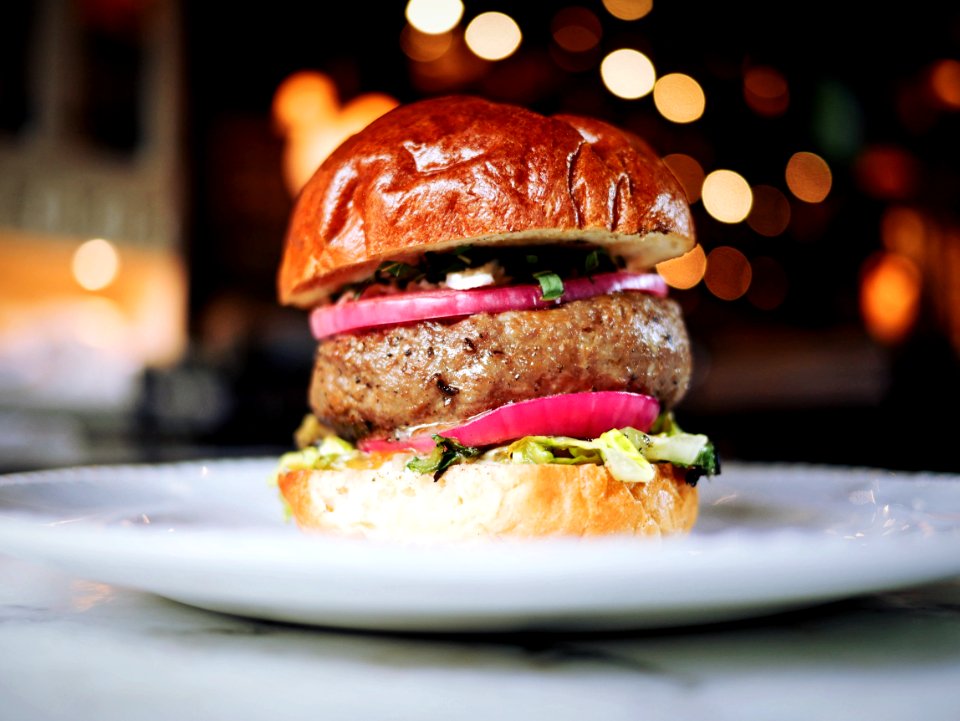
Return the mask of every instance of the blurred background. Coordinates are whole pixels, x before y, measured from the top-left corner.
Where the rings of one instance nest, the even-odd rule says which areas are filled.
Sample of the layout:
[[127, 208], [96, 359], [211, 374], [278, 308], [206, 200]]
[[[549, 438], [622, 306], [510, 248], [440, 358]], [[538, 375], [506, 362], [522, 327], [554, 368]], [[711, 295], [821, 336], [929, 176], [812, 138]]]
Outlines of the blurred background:
[[328, 3], [192, 3], [179, 0], [41, 0], [0, 5], [0, 469], [277, 452], [288, 449], [305, 407], [313, 349], [304, 312], [277, 306], [273, 286], [288, 214], [299, 187], [333, 146], [396, 104], [442, 94], [467, 93], [525, 105], [543, 113], [587, 113], [645, 136], [680, 179], [693, 205], [700, 247], [660, 268], [683, 307], [696, 344], [694, 384], [678, 413], [682, 426], [711, 434], [727, 458], [954, 471], [960, 380], [960, 11], [954, 4], [916, 0], [908, 4], [843, 6], [834, 2], [775, 3], [596, 0], [533, 3], [444, 0]]

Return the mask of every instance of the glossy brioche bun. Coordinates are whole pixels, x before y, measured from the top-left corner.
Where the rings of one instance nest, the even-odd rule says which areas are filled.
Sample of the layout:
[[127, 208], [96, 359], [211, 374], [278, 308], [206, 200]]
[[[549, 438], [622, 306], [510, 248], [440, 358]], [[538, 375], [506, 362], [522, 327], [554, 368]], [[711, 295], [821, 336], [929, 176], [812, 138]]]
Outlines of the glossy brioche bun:
[[684, 481], [683, 471], [669, 464], [655, 464], [657, 475], [651, 482], [634, 484], [615, 481], [603, 465], [509, 465], [485, 461], [453, 465], [435, 482], [431, 474], [422, 474], [407, 470], [399, 458], [374, 469], [288, 471], [279, 477], [279, 487], [298, 525], [305, 530], [389, 540], [460, 540], [494, 536], [531, 537], [555, 535], [574, 536], [621, 534], [656, 536], [690, 531], [697, 517], [697, 489]]
[[668, 169], [639, 138], [600, 121], [572, 116], [546, 117], [521, 108], [468, 97], [444, 97], [395, 108], [343, 143], [322, 165], [300, 193], [288, 229], [278, 281], [280, 302], [308, 308], [324, 301], [343, 284], [364, 279], [384, 260], [411, 258], [427, 250], [439, 251], [465, 244], [537, 244], [587, 240], [627, 259], [630, 269], [646, 269], [663, 260], [683, 254], [694, 246], [693, 224], [684, 191]]

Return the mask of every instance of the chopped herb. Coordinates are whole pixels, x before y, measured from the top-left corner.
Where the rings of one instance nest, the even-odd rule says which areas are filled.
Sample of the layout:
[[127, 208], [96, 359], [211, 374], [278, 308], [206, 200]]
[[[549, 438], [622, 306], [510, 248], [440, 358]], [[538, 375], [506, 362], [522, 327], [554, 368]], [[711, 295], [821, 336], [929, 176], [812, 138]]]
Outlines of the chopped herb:
[[464, 446], [455, 440], [438, 435], [432, 435], [437, 447], [428, 456], [415, 458], [406, 465], [408, 469], [422, 473], [434, 472], [434, 479], [436, 482], [451, 465], [463, 459], [475, 457], [481, 453], [479, 448]]
[[419, 269], [415, 266], [399, 261], [386, 261], [379, 266], [378, 272], [400, 280], [409, 280], [420, 274]]
[[540, 285], [542, 293], [542, 300], [555, 300], [562, 296], [564, 289], [563, 283], [559, 275], [551, 271], [542, 271], [533, 274], [538, 281]]
[[381, 285], [403, 290], [409, 285], [425, 281], [432, 284], [445, 283], [448, 274], [483, 267], [486, 263], [496, 262], [498, 270], [497, 277], [502, 284], [518, 284], [539, 281], [545, 300], [554, 300], [560, 297], [562, 284], [559, 278], [577, 278], [615, 271], [624, 265], [621, 258], [611, 255], [606, 249], [582, 244], [564, 244], [521, 247], [462, 245], [443, 252], [427, 251], [421, 256], [387, 260], [367, 279], [344, 287], [340, 292], [359, 299], [370, 286]]
[[592, 274], [597, 270], [600, 264], [599, 255], [597, 250], [593, 250], [586, 256], [585, 263], [585, 269], [587, 274]]

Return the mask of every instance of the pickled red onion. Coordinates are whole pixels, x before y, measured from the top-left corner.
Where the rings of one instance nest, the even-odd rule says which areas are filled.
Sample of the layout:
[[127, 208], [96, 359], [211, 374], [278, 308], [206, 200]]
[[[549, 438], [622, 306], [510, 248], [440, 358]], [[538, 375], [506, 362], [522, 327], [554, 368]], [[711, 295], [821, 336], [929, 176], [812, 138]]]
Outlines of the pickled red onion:
[[523, 285], [465, 290], [444, 290], [400, 293], [317, 307], [310, 314], [310, 327], [315, 338], [320, 339], [344, 332], [425, 320], [466, 316], [482, 312], [497, 313], [512, 310], [548, 308], [566, 302], [627, 290], [643, 292], [663, 297], [667, 294], [666, 282], [657, 273], [613, 272], [582, 278], [564, 280], [563, 296], [555, 300], [543, 300], [540, 285]]
[[[475, 416], [459, 426], [442, 431], [438, 434], [455, 440], [463, 445], [480, 447], [499, 444], [530, 435], [548, 435], [592, 439], [613, 428], [631, 427], [647, 432], [659, 413], [659, 402], [651, 396], [623, 391], [601, 391], [555, 395], [508, 404]], [[409, 450], [423, 453], [431, 451], [436, 445], [431, 433], [422, 433], [403, 440], [365, 439], [358, 444], [360, 449], [366, 452], [394, 452]]]

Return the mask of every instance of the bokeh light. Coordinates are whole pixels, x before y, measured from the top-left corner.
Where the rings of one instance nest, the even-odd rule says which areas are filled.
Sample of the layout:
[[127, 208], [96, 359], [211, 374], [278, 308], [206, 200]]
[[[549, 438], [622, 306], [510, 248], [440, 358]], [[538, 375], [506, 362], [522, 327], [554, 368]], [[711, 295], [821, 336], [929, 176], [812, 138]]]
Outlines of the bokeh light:
[[603, 5], [611, 15], [619, 19], [628, 21], [639, 19], [650, 13], [653, 8], [653, 0], [603, 0]]
[[402, 51], [413, 61], [426, 63], [435, 61], [442, 57], [451, 47], [453, 43], [453, 34], [449, 32], [437, 34], [428, 34], [422, 32], [410, 25], [406, 25], [401, 33], [400, 44]]
[[465, 33], [465, 40], [470, 50], [476, 55], [484, 60], [497, 61], [507, 58], [516, 51], [522, 40], [522, 33], [517, 23], [508, 15], [498, 12], [485, 12], [474, 18], [467, 27]]
[[878, 341], [891, 344], [903, 340], [915, 323], [919, 309], [921, 293], [921, 274], [915, 264], [907, 258], [898, 254], [882, 251], [867, 259], [864, 264], [861, 278], [860, 297], [861, 312], [867, 331]]
[[743, 87], [744, 100], [753, 111], [762, 116], [771, 117], [782, 115], [787, 109], [789, 105], [789, 87], [785, 77], [776, 69], [764, 66], [750, 67], [744, 72]]
[[[819, 83], [815, 96], [812, 120], [813, 139], [825, 156], [832, 158], [834, 162], [852, 160], [861, 149], [864, 141], [864, 114], [858, 94], [849, 86], [836, 80], [829, 80]], [[916, 108], [917, 104], [912, 102], [911, 107]]]
[[81, 244], [73, 254], [71, 267], [74, 279], [82, 288], [92, 291], [100, 290], [110, 285], [115, 279], [119, 271], [120, 263], [119, 255], [113, 244], [101, 238], [89, 240]]
[[937, 62], [931, 69], [929, 79], [931, 89], [936, 99], [946, 108], [956, 110], [960, 109], [960, 61], [953, 59], [945, 59]]
[[275, 92], [272, 105], [272, 113], [276, 127], [281, 134], [288, 134], [304, 128], [320, 124], [335, 116], [339, 109], [339, 101], [335, 84], [327, 75], [313, 71], [301, 71], [292, 74], [282, 81]]
[[392, 97], [382, 93], [367, 93], [353, 99], [343, 107], [339, 120], [340, 126], [345, 134], [344, 138], [357, 132], [376, 119], [398, 106], [398, 101]]
[[710, 172], [704, 180], [702, 188], [702, 200], [705, 208], [710, 215], [717, 220], [726, 223], [737, 223], [743, 221], [749, 213], [752, 205], [752, 192], [748, 183], [740, 174], [730, 170], [721, 169]]
[[916, 190], [920, 174], [918, 163], [915, 157], [901, 148], [889, 145], [878, 145], [868, 148], [857, 157], [854, 168], [858, 183], [865, 192], [874, 197], [887, 200], [903, 200], [912, 196]]
[[274, 95], [273, 112], [275, 123], [284, 136], [283, 163], [284, 182], [291, 195], [295, 195], [323, 162], [345, 139], [397, 105], [397, 100], [384, 94], [372, 93], [356, 97], [341, 109], [334, 82], [325, 75], [311, 71], [303, 71], [291, 75], [281, 83]]
[[405, 13], [407, 21], [415, 28], [423, 33], [438, 34], [450, 31], [459, 23], [464, 11], [464, 4], [459, 0], [409, 0]]
[[602, 25], [594, 13], [585, 8], [576, 6], [562, 9], [552, 18], [551, 27], [552, 36], [557, 45], [568, 52], [579, 53], [585, 52], [596, 47], [602, 37]]
[[621, 48], [610, 53], [602, 60], [600, 71], [604, 84], [610, 92], [619, 97], [626, 99], [637, 99], [650, 93], [654, 88], [656, 77], [654, 66], [648, 57], [637, 50], [626, 48]]
[[917, 211], [907, 207], [899, 206], [893, 206], [886, 209], [881, 217], [880, 227], [882, 243], [887, 250], [904, 256], [919, 264], [925, 256], [925, 248], [927, 240], [927, 225], [923, 216]]
[[711, 293], [723, 300], [734, 300], [744, 295], [750, 286], [752, 277], [752, 271], [751, 264], [743, 253], [731, 246], [721, 246], [712, 250], [707, 258], [707, 264], [704, 281]]
[[772, 186], [766, 185], [759, 185], [752, 188], [752, 205], [746, 220], [750, 228], [759, 234], [768, 237], [774, 237], [783, 233], [789, 225], [791, 214], [790, 202], [780, 190]]
[[672, 73], [659, 78], [655, 84], [653, 92], [654, 102], [659, 112], [668, 120], [678, 123], [687, 123], [695, 121], [702, 116], [705, 108], [705, 95], [699, 83], [693, 78], [687, 75], [679, 73]]
[[832, 175], [828, 164], [818, 155], [808, 152], [796, 152], [789, 160], [786, 167], [785, 175], [787, 184], [792, 193], [800, 200], [810, 203], [817, 203], [823, 201], [830, 192], [832, 185]]
[[699, 283], [704, 276], [707, 265], [706, 255], [701, 245], [697, 244], [694, 248], [683, 255], [660, 263], [656, 265], [656, 270], [671, 287], [679, 289], [690, 289]]
[[700, 199], [702, 187], [705, 175], [703, 168], [696, 159], [688, 155], [680, 153], [665, 155], [663, 161], [679, 181], [685, 192], [689, 203], [694, 203]]
[[747, 296], [748, 301], [759, 309], [768, 311], [776, 309], [784, 302], [788, 289], [788, 277], [781, 263], [774, 258], [762, 256], [753, 259], [751, 264], [752, 270], [752, 276]]

